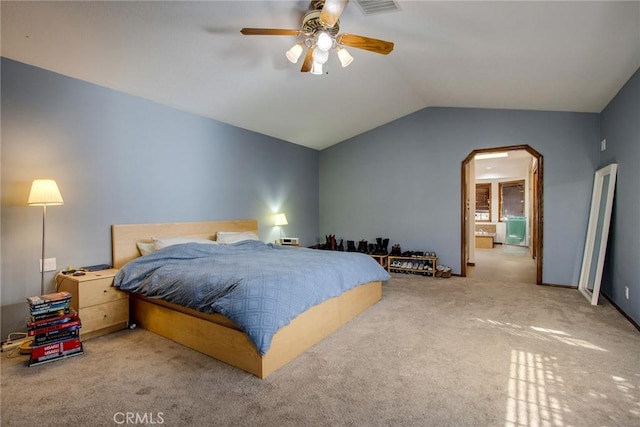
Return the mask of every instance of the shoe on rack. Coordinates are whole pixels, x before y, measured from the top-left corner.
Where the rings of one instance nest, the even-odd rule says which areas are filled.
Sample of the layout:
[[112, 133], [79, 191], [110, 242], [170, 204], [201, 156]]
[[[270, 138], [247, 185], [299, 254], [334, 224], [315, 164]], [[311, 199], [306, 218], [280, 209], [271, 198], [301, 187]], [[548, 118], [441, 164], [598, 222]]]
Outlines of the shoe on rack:
[[450, 278], [451, 276], [451, 268], [449, 267], [444, 267], [443, 271], [441, 275], [442, 278]]

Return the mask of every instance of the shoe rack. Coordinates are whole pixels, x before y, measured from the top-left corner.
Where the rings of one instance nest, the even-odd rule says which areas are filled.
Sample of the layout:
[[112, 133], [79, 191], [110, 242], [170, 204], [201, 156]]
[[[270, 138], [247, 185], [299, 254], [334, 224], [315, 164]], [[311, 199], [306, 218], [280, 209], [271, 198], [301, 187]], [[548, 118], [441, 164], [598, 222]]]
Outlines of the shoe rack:
[[433, 256], [422, 256], [418, 257], [414, 256], [388, 256], [387, 267], [388, 272], [394, 272], [412, 274], [416, 274], [434, 277], [438, 263], [438, 258]]

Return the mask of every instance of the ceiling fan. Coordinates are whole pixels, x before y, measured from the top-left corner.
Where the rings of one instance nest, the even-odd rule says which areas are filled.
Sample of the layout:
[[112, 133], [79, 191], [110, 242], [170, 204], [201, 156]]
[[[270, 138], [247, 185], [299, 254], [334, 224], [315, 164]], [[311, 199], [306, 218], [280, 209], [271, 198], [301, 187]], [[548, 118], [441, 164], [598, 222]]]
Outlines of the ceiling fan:
[[304, 39], [287, 51], [286, 55], [290, 62], [296, 63], [306, 47], [307, 51], [300, 72], [310, 72], [314, 74], [322, 74], [323, 65], [328, 61], [330, 49], [335, 49], [342, 66], [346, 68], [354, 59], [343, 46], [347, 46], [385, 55], [389, 54], [394, 49], [394, 43], [382, 40], [356, 35], [344, 33], [339, 33], [339, 19], [348, 0], [311, 0], [310, 11], [303, 16], [301, 29], [242, 28], [241, 33], [245, 35], [273, 35], [302, 37]]

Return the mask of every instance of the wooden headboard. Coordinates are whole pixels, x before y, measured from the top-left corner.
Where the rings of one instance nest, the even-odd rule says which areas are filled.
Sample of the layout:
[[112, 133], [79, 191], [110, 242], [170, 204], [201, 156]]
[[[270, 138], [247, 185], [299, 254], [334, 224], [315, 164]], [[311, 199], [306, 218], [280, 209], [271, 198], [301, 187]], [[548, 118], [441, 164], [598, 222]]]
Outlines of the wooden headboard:
[[254, 219], [241, 220], [214, 221], [202, 222], [168, 223], [134, 224], [112, 225], [112, 260], [114, 268], [119, 268], [128, 262], [140, 256], [137, 246], [137, 241], [150, 242], [152, 237], [197, 237], [215, 240], [216, 232], [221, 231], [250, 231], [258, 235], [258, 221]]

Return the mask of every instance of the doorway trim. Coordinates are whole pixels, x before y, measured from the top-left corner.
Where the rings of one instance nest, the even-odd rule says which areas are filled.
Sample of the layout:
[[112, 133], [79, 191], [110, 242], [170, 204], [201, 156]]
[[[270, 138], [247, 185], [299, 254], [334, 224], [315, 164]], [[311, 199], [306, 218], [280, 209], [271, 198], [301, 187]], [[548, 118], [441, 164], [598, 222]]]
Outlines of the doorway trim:
[[461, 167], [461, 277], [467, 277], [467, 271], [468, 238], [467, 228], [468, 222], [466, 214], [468, 206], [469, 192], [467, 183], [470, 177], [467, 176], [467, 166], [474, 158], [476, 154], [522, 150], [526, 151], [537, 160], [537, 174], [533, 174], [534, 198], [534, 212], [532, 222], [532, 250], [536, 257], [536, 285], [542, 285], [543, 257], [543, 156], [528, 145], [518, 145], [514, 146], [498, 147], [473, 150], [463, 161]]

